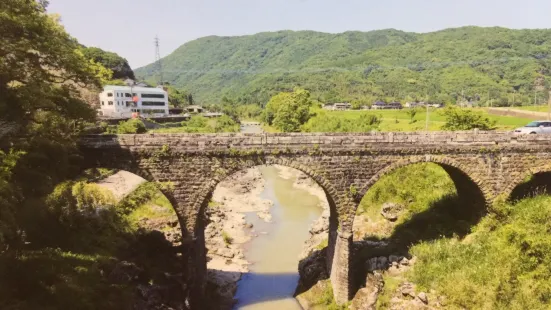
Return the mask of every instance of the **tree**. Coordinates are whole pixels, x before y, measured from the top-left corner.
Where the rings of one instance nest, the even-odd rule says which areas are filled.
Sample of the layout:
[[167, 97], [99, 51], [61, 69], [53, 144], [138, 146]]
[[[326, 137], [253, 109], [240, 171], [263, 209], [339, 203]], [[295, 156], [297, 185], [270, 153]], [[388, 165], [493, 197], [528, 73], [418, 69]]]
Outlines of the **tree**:
[[113, 74], [112, 78], [117, 79], [125, 79], [129, 78], [134, 80], [135, 76], [133, 71], [129, 65], [127, 60], [115, 53], [102, 50], [102, 49], [94, 47], [87, 47], [82, 50], [85, 57], [91, 59], [100, 64], [106, 68], [111, 70]]
[[443, 110], [443, 113], [446, 119], [446, 122], [442, 128], [442, 129], [451, 131], [466, 130], [476, 129], [485, 130], [493, 130], [495, 127], [496, 120], [491, 120], [480, 113], [473, 110], [467, 109], [463, 109], [451, 106], [450, 106]]
[[410, 119], [410, 123], [414, 123], [415, 121], [415, 117], [417, 113], [418, 112], [416, 108], [411, 108], [406, 110], [406, 114], [408, 115]]
[[192, 104], [192, 99], [191, 95], [187, 91], [178, 89], [172, 86], [167, 86], [169, 99], [169, 104], [175, 107], [181, 107]]
[[[46, 1], [21, 0], [0, 1], [0, 95], [0, 123], [7, 122], [19, 125], [18, 139], [3, 137], [0, 142], [2, 179], [0, 187], [0, 216], [5, 220], [7, 214], [13, 214], [26, 205], [52, 190], [53, 185], [66, 178], [75, 171], [75, 164], [77, 160], [76, 138], [86, 123], [95, 120], [95, 112], [81, 97], [80, 89], [98, 89], [102, 79], [110, 73], [99, 64], [85, 58], [77, 41], [68, 35], [60, 24], [58, 17], [46, 14]], [[17, 235], [3, 231], [1, 235]], [[19, 154], [18, 156], [5, 154]]]
[[271, 98], [267, 105], [265, 110], [264, 121], [270, 125], [272, 125], [284, 132], [297, 132], [300, 130], [300, 126], [307, 122], [311, 116], [310, 112], [310, 108], [312, 105], [312, 101], [310, 98], [310, 94], [307, 90], [297, 89], [291, 93], [281, 93]]

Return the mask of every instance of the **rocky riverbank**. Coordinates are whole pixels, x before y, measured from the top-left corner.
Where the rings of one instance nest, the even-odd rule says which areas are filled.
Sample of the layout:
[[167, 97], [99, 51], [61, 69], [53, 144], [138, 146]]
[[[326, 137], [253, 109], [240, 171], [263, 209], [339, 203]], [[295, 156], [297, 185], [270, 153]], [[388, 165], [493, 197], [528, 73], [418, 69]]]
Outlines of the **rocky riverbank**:
[[262, 199], [260, 195], [264, 189], [265, 182], [258, 168], [252, 168], [234, 174], [219, 184], [213, 194], [207, 213], [210, 222], [205, 229], [206, 246], [208, 250], [207, 257], [208, 281], [219, 299], [219, 309], [232, 309], [233, 300], [237, 287], [237, 283], [243, 273], [248, 271], [248, 262], [244, 259], [243, 245], [251, 240], [257, 233], [250, 223], [246, 223], [245, 213], [254, 212], [262, 219], [266, 221], [271, 221], [270, 209], [272, 202]]
[[[262, 219], [268, 222], [271, 220], [270, 209], [272, 205], [271, 201], [260, 198], [265, 186], [265, 182], [258, 167], [237, 173], [220, 183], [213, 194], [212, 200], [207, 211], [210, 221], [205, 230], [205, 236], [208, 250], [207, 259], [208, 277], [209, 285], [215, 290], [220, 302], [218, 302], [220, 309], [230, 309], [233, 304], [233, 297], [237, 289], [237, 283], [243, 273], [248, 271], [248, 262], [244, 259], [243, 245], [262, 232], [256, 230], [251, 224], [246, 222], [245, 213], [254, 212]], [[314, 181], [298, 170], [282, 166], [276, 166], [280, 177], [287, 179], [295, 179], [293, 186], [302, 189], [319, 198], [320, 206], [324, 211], [322, 215], [310, 228], [310, 237], [306, 242], [302, 253], [299, 259], [303, 259], [312, 253], [327, 237], [329, 218], [329, 208], [324, 191]]]

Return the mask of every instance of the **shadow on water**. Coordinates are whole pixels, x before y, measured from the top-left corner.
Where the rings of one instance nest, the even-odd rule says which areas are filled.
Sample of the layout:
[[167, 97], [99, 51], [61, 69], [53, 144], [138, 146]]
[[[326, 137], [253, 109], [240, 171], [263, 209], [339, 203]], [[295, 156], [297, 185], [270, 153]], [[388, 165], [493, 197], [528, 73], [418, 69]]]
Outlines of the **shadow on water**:
[[[246, 296], [234, 296], [239, 299], [239, 309], [245, 308], [257, 304], [263, 304], [272, 301], [291, 300], [296, 287], [296, 284], [300, 276], [296, 273], [258, 273], [249, 272], [241, 274], [243, 279], [254, 281], [255, 285], [254, 289], [246, 291]], [[222, 308], [220, 308], [220, 300], [218, 300], [215, 292], [216, 288], [213, 283], [207, 283], [207, 309], [236, 309], [233, 305], [226, 305]], [[235, 276], [239, 272], [217, 271], [221, 277], [227, 277]], [[234, 304], [238, 301], [234, 299]]]

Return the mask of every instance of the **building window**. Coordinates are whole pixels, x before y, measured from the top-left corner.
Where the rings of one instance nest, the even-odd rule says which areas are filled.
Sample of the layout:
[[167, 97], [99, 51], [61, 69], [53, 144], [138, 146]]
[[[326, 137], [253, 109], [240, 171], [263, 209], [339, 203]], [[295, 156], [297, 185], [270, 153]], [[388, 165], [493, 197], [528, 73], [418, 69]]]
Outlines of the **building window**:
[[155, 98], [164, 99], [165, 97], [165, 95], [163, 94], [142, 94], [141, 97], [144, 98]]
[[105, 105], [103, 100], [102, 102], [101, 100], [101, 104], [102, 106]]
[[113, 105], [113, 101], [108, 101], [108, 105]]
[[157, 109], [144, 109], [142, 110], [143, 114], [161, 114], [165, 113], [165, 110]]
[[109, 97], [113, 97], [113, 93], [107, 93], [108, 98]]
[[142, 101], [142, 106], [165, 106], [165, 102], [156, 102], [146, 101]]
[[131, 98], [133, 96], [129, 93], [125, 93], [125, 97], [127, 98]]

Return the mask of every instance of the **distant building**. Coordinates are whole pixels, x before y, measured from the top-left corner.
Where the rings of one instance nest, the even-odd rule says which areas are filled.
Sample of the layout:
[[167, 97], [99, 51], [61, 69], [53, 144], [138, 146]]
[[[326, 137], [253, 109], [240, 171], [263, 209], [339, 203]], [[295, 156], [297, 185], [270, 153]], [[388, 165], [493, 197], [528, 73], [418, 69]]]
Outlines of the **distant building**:
[[138, 115], [156, 117], [160, 117], [169, 115], [168, 102], [168, 94], [163, 88], [139, 87], [121, 86], [107, 85], [99, 95], [100, 107], [99, 114], [104, 117], [117, 118], [129, 118]]
[[207, 118], [213, 118], [220, 117], [224, 115], [223, 113], [215, 112], [206, 112], [208, 113], [204, 113], [203, 116]]
[[352, 107], [350, 103], [335, 103], [333, 104], [334, 110], [348, 110]]
[[371, 107], [371, 109], [376, 109], [374, 110], [383, 109], [387, 109], [387, 105], [386, 103], [381, 101], [376, 101], [378, 102], [373, 103]]
[[405, 107], [408, 108], [425, 107], [425, 102], [407, 102], [406, 104], [405, 102]]
[[398, 102], [386, 103], [381, 101], [377, 101], [372, 105], [372, 109], [401, 109], [404, 107]]
[[388, 109], [402, 109], [403, 107], [401, 103], [397, 102], [392, 102], [387, 105], [388, 107]]
[[196, 105], [191, 105], [184, 108], [190, 113], [202, 113], [204, 110], [202, 106]]
[[335, 103], [331, 104], [325, 104], [323, 107], [323, 109], [330, 110], [350, 110], [352, 106], [350, 103]]

